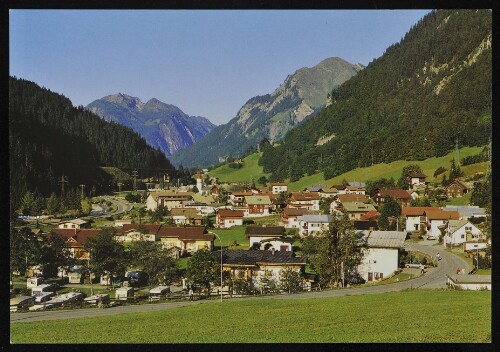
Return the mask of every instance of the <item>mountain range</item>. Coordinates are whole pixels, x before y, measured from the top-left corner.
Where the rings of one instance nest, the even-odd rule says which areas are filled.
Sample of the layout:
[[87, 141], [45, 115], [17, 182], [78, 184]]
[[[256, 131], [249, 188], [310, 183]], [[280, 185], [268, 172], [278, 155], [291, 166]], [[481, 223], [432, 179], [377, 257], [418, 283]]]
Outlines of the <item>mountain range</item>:
[[107, 121], [113, 121], [117, 123], [130, 128], [143, 137], [150, 146], [158, 148], [168, 157], [174, 154], [179, 150], [190, 146], [203, 137], [216, 126], [206, 118], [198, 116], [189, 116], [176, 106], [164, 103], [155, 98], [143, 103], [139, 98], [130, 96], [126, 94], [119, 93], [95, 100], [86, 106], [87, 109], [100, 116]]
[[398, 160], [421, 160], [436, 156], [443, 156], [457, 146], [484, 146], [490, 141], [492, 130], [492, 10], [434, 10], [424, 17], [410, 29], [400, 41], [388, 47], [382, 56], [372, 61], [362, 71], [331, 92], [330, 96], [332, 103], [304, 123], [288, 132], [279, 145], [267, 145], [260, 161], [265, 173], [271, 173], [271, 180], [296, 180], [305, 175], [323, 172], [325, 179], [331, 178], [353, 169], [379, 163], [388, 163]]
[[232, 157], [237, 157], [245, 154], [249, 148], [254, 148], [264, 139], [274, 142], [282, 139], [288, 131], [302, 123], [327, 105], [329, 92], [358, 73], [364, 67], [360, 64], [352, 64], [338, 57], [325, 59], [313, 68], [303, 67], [287, 77], [284, 81], [273, 93], [254, 97], [247, 101], [232, 120], [225, 124], [217, 127], [201, 140], [190, 147], [176, 153], [171, 159], [173, 164], [188, 167], [205, 167], [217, 164]]

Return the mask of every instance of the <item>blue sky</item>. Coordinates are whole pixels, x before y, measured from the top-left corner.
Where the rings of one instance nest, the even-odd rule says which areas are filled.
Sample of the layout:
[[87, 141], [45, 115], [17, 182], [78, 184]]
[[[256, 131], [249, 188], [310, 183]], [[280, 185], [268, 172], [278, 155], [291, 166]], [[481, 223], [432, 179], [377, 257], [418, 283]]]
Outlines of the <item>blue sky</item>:
[[286, 77], [302, 67], [312, 67], [328, 57], [340, 57], [352, 63], [366, 64], [381, 55], [388, 46], [400, 40], [413, 25], [430, 10], [170, 10], [11, 10], [9, 18], [10, 34], [10, 74], [33, 81], [71, 99], [74, 105], [86, 105], [98, 98], [119, 92], [138, 97], [145, 102], [153, 97], [177, 106], [189, 115], [205, 116], [216, 124], [224, 123], [235, 117], [239, 109], [249, 98], [273, 92]]

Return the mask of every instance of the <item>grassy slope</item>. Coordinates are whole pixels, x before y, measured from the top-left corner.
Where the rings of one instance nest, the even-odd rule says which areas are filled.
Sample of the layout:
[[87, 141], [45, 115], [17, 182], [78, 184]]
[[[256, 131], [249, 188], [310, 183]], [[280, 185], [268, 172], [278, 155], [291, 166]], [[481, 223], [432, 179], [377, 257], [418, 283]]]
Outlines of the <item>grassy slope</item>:
[[[352, 296], [297, 300], [293, 299], [273, 300], [245, 299], [220, 302], [216, 301], [163, 311], [90, 318], [46, 322], [16, 323], [10, 325], [12, 343], [205, 343], [250, 342], [412, 342], [491, 342], [491, 291], [476, 291], [415, 290], [374, 295]], [[464, 313], [470, 310], [470, 303], [474, 301], [474, 314]], [[79, 334], [68, 333], [68, 323], [73, 331]]]
[[[456, 156], [454, 151], [442, 157], [435, 157], [420, 161], [406, 161], [402, 160], [393, 162], [388, 164], [377, 164], [369, 167], [357, 168], [334, 178], [325, 181], [322, 173], [306, 176], [295, 182], [289, 184], [289, 190], [294, 191], [298, 191], [313, 185], [321, 184], [325, 185], [340, 184], [343, 180], [363, 182], [378, 179], [383, 177], [388, 178], [392, 177], [397, 180], [400, 176], [402, 170], [405, 165], [414, 164], [420, 165], [424, 173], [428, 175], [427, 182], [436, 182], [441, 181], [442, 174], [436, 178], [432, 177], [436, 169], [441, 166], [449, 169], [451, 159]], [[245, 166], [238, 170], [229, 168], [226, 164], [210, 172], [211, 176], [219, 177], [220, 182], [251, 182], [252, 178], [256, 181], [263, 175], [270, 176], [263, 173], [262, 168], [258, 164], [259, 154], [255, 153], [244, 158]], [[486, 162], [461, 167], [466, 175], [472, 175], [478, 172], [485, 172], [488, 162]], [[460, 150], [460, 158], [477, 154], [482, 151], [482, 147], [465, 147]]]
[[262, 167], [258, 165], [258, 161], [260, 157], [260, 153], [254, 153], [249, 155], [243, 159], [244, 165], [241, 169], [236, 169], [230, 168], [228, 164], [219, 167], [209, 172], [210, 177], [217, 177], [222, 182], [229, 182], [227, 183], [236, 182], [252, 182], [252, 178], [256, 182], [262, 175], [267, 177], [270, 175], [264, 173]]

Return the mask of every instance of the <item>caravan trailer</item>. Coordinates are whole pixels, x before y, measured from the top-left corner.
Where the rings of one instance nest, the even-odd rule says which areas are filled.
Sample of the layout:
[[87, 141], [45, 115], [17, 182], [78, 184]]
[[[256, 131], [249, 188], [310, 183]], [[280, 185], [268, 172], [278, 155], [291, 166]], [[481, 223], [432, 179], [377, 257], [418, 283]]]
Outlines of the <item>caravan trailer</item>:
[[44, 278], [42, 277], [29, 277], [27, 280], [26, 286], [28, 289], [33, 288], [40, 285], [44, 282]]
[[33, 295], [33, 296], [35, 299], [35, 303], [43, 303], [49, 300], [54, 296], [56, 295], [56, 292], [40, 292]]
[[32, 295], [35, 295], [36, 293], [47, 292], [56, 292], [58, 288], [58, 285], [54, 283], [50, 284], [44, 284], [34, 287], [31, 289], [32, 293]]
[[34, 305], [35, 299], [34, 297], [30, 296], [22, 296], [18, 297], [15, 297], [10, 299], [10, 312], [16, 312], [20, 310], [28, 309], [30, 307]]
[[155, 301], [162, 300], [160, 299], [165, 299], [167, 294], [170, 293], [170, 287], [168, 286], [159, 286], [154, 288], [149, 291], [149, 300], [150, 302]]
[[132, 287], [122, 287], [115, 290], [115, 298], [118, 300], [123, 300], [127, 301], [129, 299], [133, 299], [134, 297], [134, 288]]

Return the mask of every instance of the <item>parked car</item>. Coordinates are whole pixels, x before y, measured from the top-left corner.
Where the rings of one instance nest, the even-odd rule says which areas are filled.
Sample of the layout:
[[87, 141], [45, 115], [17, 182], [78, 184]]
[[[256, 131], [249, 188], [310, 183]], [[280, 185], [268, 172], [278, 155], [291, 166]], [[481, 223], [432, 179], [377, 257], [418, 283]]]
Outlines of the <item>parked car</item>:
[[128, 272], [126, 276], [127, 276], [129, 284], [129, 286], [134, 287], [139, 287], [147, 285], [149, 278], [147, 273], [141, 270], [135, 270]]

